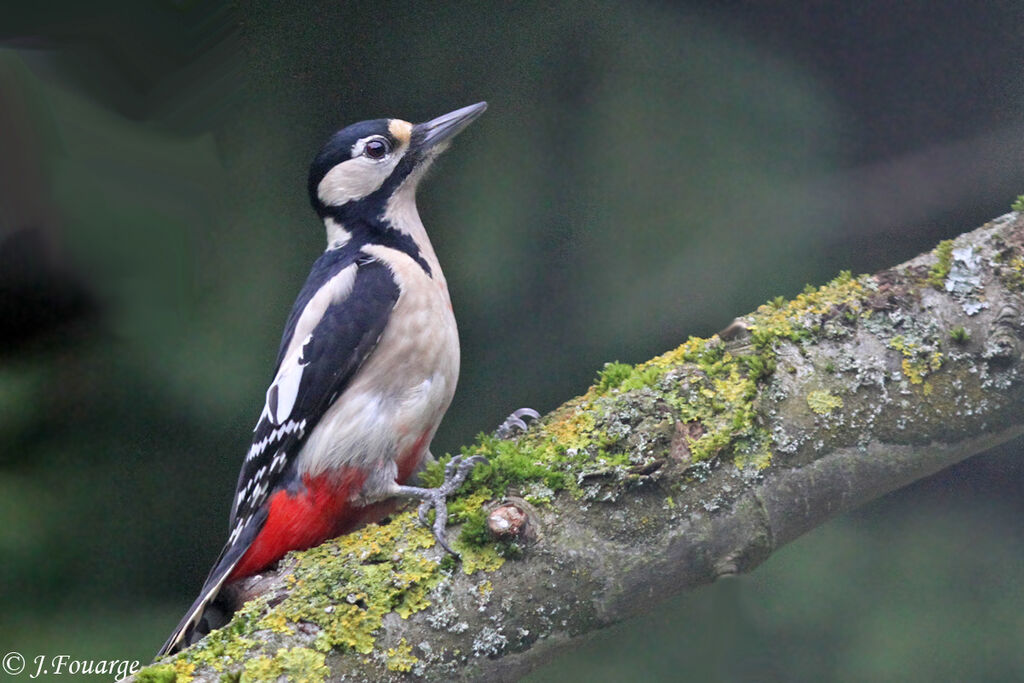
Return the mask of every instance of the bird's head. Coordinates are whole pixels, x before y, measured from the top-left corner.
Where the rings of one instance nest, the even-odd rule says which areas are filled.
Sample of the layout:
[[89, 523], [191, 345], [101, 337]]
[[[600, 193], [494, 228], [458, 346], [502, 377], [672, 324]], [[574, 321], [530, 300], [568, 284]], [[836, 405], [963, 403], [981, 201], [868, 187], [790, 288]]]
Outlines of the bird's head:
[[349, 126], [334, 134], [319, 152], [310, 167], [309, 190], [312, 206], [322, 216], [333, 216], [340, 219], [357, 216], [375, 217], [381, 214], [392, 195], [400, 188], [414, 192], [417, 183], [436, 156], [446, 148], [452, 138], [485, 111], [487, 103], [481, 102], [448, 113], [424, 123], [414, 124], [398, 119], [379, 119], [360, 122]]

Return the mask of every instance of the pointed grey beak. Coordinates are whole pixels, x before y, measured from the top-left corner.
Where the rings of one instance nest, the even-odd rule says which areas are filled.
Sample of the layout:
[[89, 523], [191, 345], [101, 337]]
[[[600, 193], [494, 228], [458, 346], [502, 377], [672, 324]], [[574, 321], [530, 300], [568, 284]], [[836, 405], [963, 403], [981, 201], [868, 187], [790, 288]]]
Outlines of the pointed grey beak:
[[414, 125], [413, 130], [413, 141], [420, 150], [425, 151], [437, 145], [450, 139], [460, 132], [483, 113], [487, 107], [487, 102], [481, 102], [453, 111], [426, 122]]

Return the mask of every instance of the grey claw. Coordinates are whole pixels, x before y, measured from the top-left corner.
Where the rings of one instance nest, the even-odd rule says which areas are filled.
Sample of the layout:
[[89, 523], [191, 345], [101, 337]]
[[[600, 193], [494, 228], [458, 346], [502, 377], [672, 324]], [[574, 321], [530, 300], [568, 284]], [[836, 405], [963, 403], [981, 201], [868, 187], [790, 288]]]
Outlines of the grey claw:
[[435, 528], [434, 533], [435, 538], [440, 546], [449, 554], [457, 559], [461, 559], [460, 554], [452, 549], [447, 543], [444, 537], [443, 530], [440, 534]]
[[445, 465], [445, 478], [446, 482], [453, 476], [463, 459], [461, 455], [456, 455]]
[[418, 506], [418, 518], [421, 524], [425, 527], [429, 527], [430, 525], [427, 515], [431, 507], [431, 501], [425, 500]]
[[538, 412], [529, 408], [520, 408], [509, 415], [503, 423], [499, 426], [495, 432], [496, 436], [501, 439], [505, 439], [510, 438], [520, 431], [526, 431], [528, 428], [528, 423], [522, 418], [536, 419], [540, 416]]
[[[435, 505], [435, 519], [432, 530], [436, 538], [444, 545], [444, 533], [447, 521], [447, 512], [446, 505], [441, 504], [439, 505]], [[438, 503], [443, 502], [439, 500]]]

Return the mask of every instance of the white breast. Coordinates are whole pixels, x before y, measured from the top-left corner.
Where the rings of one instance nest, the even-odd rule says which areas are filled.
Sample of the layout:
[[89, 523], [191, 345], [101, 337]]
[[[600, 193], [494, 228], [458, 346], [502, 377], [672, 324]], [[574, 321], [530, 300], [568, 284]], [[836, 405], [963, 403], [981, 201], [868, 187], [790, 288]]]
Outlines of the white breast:
[[383, 487], [395, 479], [395, 460], [425, 435], [428, 445], [453, 397], [458, 377], [460, 357], [457, 329], [443, 275], [435, 264], [432, 278], [407, 254], [388, 247], [368, 245], [362, 251], [385, 263], [392, 269], [401, 292], [389, 321], [376, 347], [340, 398], [325, 414], [305, 444], [299, 458], [299, 473], [314, 476], [342, 467], [359, 467], [374, 475], [367, 480], [362, 497], [370, 500], [383, 495]]

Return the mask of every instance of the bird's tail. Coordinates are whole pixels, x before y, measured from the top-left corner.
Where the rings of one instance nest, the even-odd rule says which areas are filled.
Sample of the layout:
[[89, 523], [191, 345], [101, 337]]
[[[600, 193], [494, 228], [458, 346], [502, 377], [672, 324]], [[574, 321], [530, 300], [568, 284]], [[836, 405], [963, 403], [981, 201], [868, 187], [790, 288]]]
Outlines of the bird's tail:
[[223, 625], [229, 615], [221, 610], [212, 609], [223, 586], [231, 572], [241, 558], [241, 554], [231, 553], [235, 557], [230, 561], [225, 557], [220, 558], [207, 578], [200, 593], [174, 631], [157, 653], [156, 658], [175, 653], [188, 646], [214, 629]]

